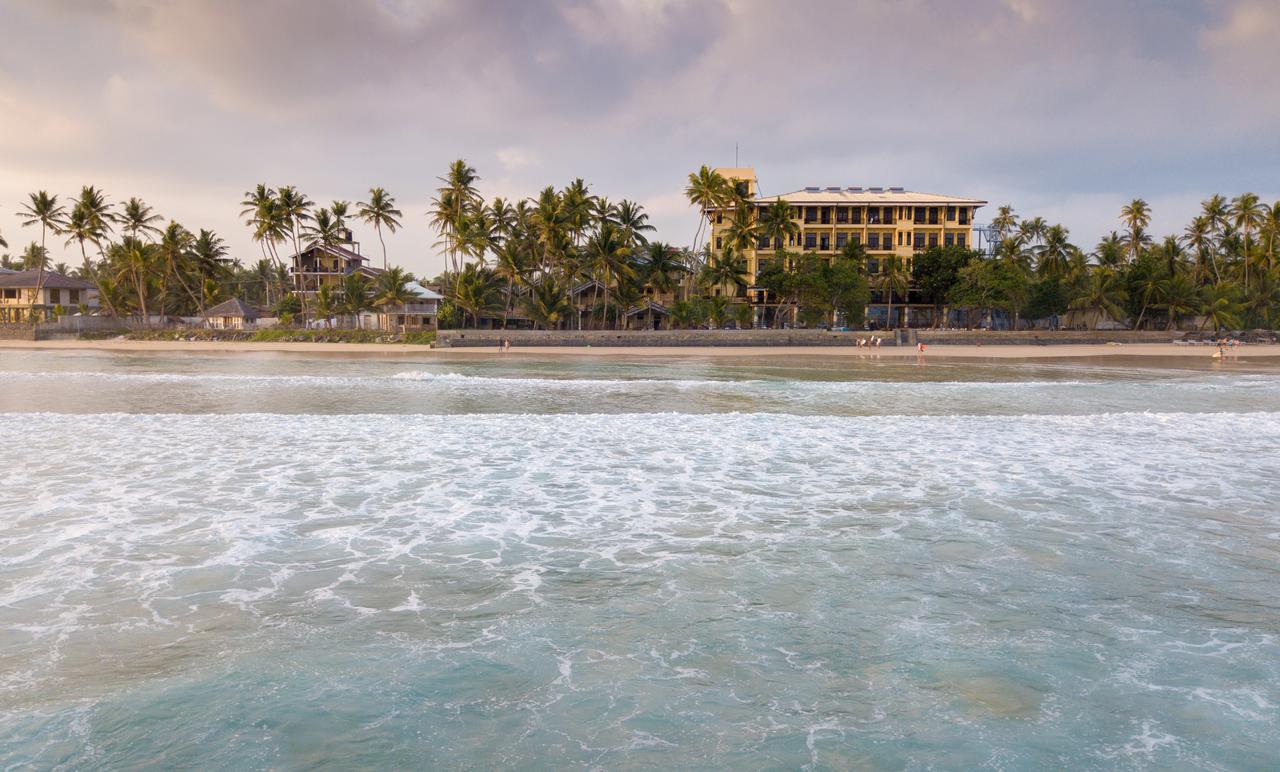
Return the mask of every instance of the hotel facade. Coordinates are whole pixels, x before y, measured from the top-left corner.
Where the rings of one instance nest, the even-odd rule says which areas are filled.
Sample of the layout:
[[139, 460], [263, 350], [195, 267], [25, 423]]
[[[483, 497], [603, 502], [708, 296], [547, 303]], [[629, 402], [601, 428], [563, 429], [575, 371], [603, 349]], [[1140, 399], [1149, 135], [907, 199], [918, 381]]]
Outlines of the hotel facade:
[[[751, 278], [757, 276], [762, 262], [774, 257], [780, 251], [810, 253], [833, 260], [850, 242], [862, 245], [868, 258], [868, 274], [880, 273], [885, 257], [898, 257], [908, 271], [914, 254], [939, 246], [975, 247], [973, 225], [976, 211], [988, 202], [978, 199], [909, 191], [900, 187], [813, 187], [773, 196], [760, 196], [755, 171], [751, 168], [717, 168], [717, 172], [737, 187], [740, 194], [746, 195], [758, 223], [767, 207], [780, 200], [788, 203], [798, 233], [783, 242], [761, 236], [744, 253]], [[893, 321], [888, 318], [889, 303], [875, 290], [867, 310], [868, 321], [880, 328], [932, 324], [932, 305], [915, 302], [914, 292], [894, 298]], [[731, 210], [711, 210], [710, 246], [714, 257], [724, 251], [733, 214]]]

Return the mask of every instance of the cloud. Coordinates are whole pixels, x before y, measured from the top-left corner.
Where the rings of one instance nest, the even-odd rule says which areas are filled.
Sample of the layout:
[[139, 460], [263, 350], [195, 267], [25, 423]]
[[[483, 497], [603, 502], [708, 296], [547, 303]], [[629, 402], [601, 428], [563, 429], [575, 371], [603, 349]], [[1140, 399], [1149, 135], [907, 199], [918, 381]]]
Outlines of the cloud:
[[645, 201], [662, 240], [687, 242], [695, 220], [681, 194], [686, 173], [702, 164], [731, 165], [737, 144], [743, 164], [755, 165], [766, 193], [815, 184], [890, 184], [980, 197], [1065, 222], [1082, 245], [1111, 229], [1118, 204], [1138, 194], [1180, 213], [1185, 201], [1249, 188], [1272, 198], [1280, 175], [1280, 97], [1274, 77], [1280, 8], [1265, 0], [995, 0], [949, 1], [813, 0], [800, 5], [758, 0], [423, 0], [52, 0], [0, 3], [0, 27], [11, 33], [0, 53], [0, 203], [6, 213], [27, 191], [100, 184], [121, 199], [136, 194], [192, 227], [216, 227], [247, 260], [256, 254], [237, 215], [240, 193], [258, 182], [299, 185], [316, 200], [357, 199], [373, 184], [389, 188], [406, 212], [406, 228], [388, 244], [393, 257], [424, 274], [441, 266], [424, 212], [447, 163], [461, 156], [478, 168], [485, 196], [516, 197], [581, 176], [605, 196]]

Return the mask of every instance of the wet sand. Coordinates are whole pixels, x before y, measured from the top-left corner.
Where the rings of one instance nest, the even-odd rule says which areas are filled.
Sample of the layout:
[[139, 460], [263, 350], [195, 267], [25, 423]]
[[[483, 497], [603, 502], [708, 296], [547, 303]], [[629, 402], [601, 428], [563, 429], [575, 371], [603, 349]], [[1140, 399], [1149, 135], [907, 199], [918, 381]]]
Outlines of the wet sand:
[[[922, 355], [913, 347], [858, 348], [847, 346], [677, 347], [513, 347], [509, 354], [568, 357], [685, 358], [691, 357], [778, 358], [820, 357], [834, 358], [941, 358], [1027, 360], [1101, 357], [1211, 359], [1216, 350], [1212, 345], [1146, 344], [1059, 344], [1037, 345], [931, 345]], [[132, 352], [179, 352], [202, 353], [269, 352], [356, 354], [393, 357], [407, 354], [449, 357], [498, 356], [495, 346], [434, 349], [423, 345], [342, 343], [188, 341], [141, 341], [109, 339], [103, 340], [0, 341], [0, 349], [82, 350]], [[1246, 345], [1233, 350], [1231, 360], [1270, 360], [1280, 364], [1280, 345]]]

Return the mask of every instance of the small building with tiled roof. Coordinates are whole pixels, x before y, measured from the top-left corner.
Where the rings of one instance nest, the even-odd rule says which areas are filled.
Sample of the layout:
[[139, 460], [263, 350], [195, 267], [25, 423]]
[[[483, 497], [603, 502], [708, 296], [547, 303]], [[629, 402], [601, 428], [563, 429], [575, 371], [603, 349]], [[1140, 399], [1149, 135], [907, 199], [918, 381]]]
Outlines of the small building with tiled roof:
[[65, 313], [95, 313], [99, 307], [98, 289], [92, 283], [51, 271], [23, 270], [0, 274], [0, 322], [16, 323], [30, 321], [33, 314], [38, 318], [50, 318], [60, 309]]
[[263, 315], [262, 311], [246, 303], [238, 298], [232, 298], [207, 309], [203, 314], [206, 326], [215, 329], [243, 329], [255, 327], [258, 321]]

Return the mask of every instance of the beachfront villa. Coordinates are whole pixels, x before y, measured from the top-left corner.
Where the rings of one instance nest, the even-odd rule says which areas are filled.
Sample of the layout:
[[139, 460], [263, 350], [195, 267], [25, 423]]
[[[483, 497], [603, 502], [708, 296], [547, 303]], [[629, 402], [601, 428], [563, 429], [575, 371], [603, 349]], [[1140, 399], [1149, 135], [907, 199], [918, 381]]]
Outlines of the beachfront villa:
[[[762, 262], [771, 259], [781, 250], [809, 253], [833, 259], [850, 242], [864, 246], [868, 259], [868, 272], [875, 275], [886, 257], [899, 257], [908, 271], [914, 254], [936, 246], [974, 247], [973, 221], [977, 210], [988, 202], [979, 199], [910, 191], [900, 187], [871, 187], [855, 186], [809, 187], [775, 196], [760, 196], [754, 168], [741, 168], [718, 168], [714, 170], [735, 185], [751, 202], [757, 222], [769, 205], [780, 200], [789, 204], [798, 233], [784, 242], [762, 236], [744, 253], [751, 277], [757, 276]], [[888, 317], [888, 303], [875, 291], [866, 318], [877, 327], [926, 326], [932, 322], [933, 306], [895, 296], [892, 321]], [[713, 254], [723, 253], [733, 212], [726, 210], [711, 210], [710, 244]], [[748, 292], [748, 298], [759, 307], [758, 318], [763, 318], [769, 305], [761, 292]]]
[[32, 315], [50, 317], [60, 308], [67, 313], [95, 313], [99, 307], [99, 295], [96, 286], [88, 282], [51, 271], [44, 271], [42, 278], [38, 270], [0, 272], [0, 323], [28, 322]]
[[312, 295], [323, 286], [329, 286], [338, 292], [343, 278], [351, 273], [360, 272], [373, 281], [384, 271], [368, 265], [369, 259], [361, 254], [359, 242], [354, 241], [350, 230], [342, 229], [339, 243], [328, 245], [315, 242], [290, 258], [290, 269], [295, 291], [302, 294]]
[[232, 298], [206, 310], [203, 314], [206, 326], [213, 329], [237, 330], [250, 329], [256, 327], [259, 319], [263, 316], [262, 312], [238, 298]]
[[405, 283], [405, 288], [415, 299], [400, 305], [378, 307], [376, 312], [363, 315], [378, 329], [389, 332], [410, 332], [427, 331], [436, 329], [440, 301], [445, 298], [442, 294], [415, 281]]

